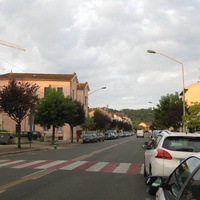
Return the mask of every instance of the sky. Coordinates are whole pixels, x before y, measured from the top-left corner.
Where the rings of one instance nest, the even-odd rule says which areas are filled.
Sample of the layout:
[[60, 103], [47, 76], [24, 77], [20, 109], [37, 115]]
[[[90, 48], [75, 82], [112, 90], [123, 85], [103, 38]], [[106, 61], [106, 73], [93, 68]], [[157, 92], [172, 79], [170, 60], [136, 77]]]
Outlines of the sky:
[[[89, 103], [89, 107], [106, 107], [119, 110], [126, 109], [139, 109], [153, 107], [157, 105], [161, 97], [170, 94], [181, 93], [183, 86], [182, 82], [184, 79], [184, 85], [188, 86], [200, 81], [200, 0], [194, 0], [83, 0], [0, 0], [0, 40], [19, 45], [27, 51], [24, 51], [0, 45], [0, 74], [11, 73], [39, 73], [62, 74], [71, 74], [76, 73], [78, 78], [79, 83], [83, 83], [88, 82], [90, 88]], [[181, 64], [163, 55], [146, 53], [149, 49], [171, 57], [183, 64], [183, 70]], [[99, 89], [105, 87], [107, 89]]]

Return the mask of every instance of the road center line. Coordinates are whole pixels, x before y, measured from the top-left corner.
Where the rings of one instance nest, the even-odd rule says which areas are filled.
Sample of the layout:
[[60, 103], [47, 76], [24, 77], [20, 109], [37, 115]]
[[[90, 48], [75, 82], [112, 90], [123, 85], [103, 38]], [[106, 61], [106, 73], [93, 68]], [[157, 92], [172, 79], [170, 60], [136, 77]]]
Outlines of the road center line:
[[27, 181], [31, 179], [35, 179], [48, 174], [56, 170], [52, 169], [45, 169], [47, 170], [43, 170], [36, 173], [34, 173], [30, 175], [24, 177], [15, 181], [9, 183], [2, 186], [0, 186], [0, 192], [5, 190], [9, 188], [19, 184]]

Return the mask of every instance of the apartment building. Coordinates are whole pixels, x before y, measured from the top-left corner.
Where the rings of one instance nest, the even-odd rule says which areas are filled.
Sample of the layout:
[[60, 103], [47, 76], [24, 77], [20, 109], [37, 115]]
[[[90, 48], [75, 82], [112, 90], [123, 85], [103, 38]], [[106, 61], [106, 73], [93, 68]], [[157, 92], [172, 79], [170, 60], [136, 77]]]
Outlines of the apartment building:
[[[192, 104], [192, 102], [199, 102], [200, 104], [200, 92], [199, 94], [200, 88], [200, 82], [196, 82], [198, 83], [195, 83], [186, 87], [185, 88], [185, 99], [187, 106], [191, 106]], [[179, 94], [182, 95], [183, 95], [183, 93]]]
[[[29, 73], [9, 73], [0, 75], [0, 88], [7, 84], [11, 79], [15, 79], [16, 81], [27, 82], [41, 86], [37, 92], [39, 98], [43, 98], [49, 86], [58, 90], [62, 90], [65, 96], [70, 96], [74, 100], [80, 101], [84, 105], [84, 109], [87, 117], [88, 111], [88, 95], [89, 87], [88, 83], [79, 83], [76, 73], [70, 74], [49, 74]], [[39, 126], [34, 124], [34, 117], [30, 115], [23, 120], [21, 124], [21, 131], [39, 131], [47, 136], [51, 135], [52, 131]], [[15, 129], [16, 123], [8, 117], [6, 113], [0, 112], [0, 129], [5, 129], [14, 133]], [[71, 131], [68, 124], [63, 127], [58, 128], [56, 131], [56, 136], [65, 140], [70, 139], [71, 135]], [[80, 129], [80, 127], [74, 128], [74, 133]]]

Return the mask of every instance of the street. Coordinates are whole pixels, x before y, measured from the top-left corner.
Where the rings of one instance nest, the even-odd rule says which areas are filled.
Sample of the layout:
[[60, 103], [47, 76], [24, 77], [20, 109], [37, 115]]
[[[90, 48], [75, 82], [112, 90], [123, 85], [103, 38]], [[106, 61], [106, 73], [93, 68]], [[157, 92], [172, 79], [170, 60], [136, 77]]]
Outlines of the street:
[[113, 140], [106, 140], [106, 142], [79, 144], [63, 149], [41, 151], [0, 157], [0, 200], [52, 200], [57, 199], [62, 200], [66, 199], [73, 200], [100, 200], [104, 199], [121, 200], [136, 200], [140, 199], [145, 200], [154, 200], [155, 197], [148, 195], [148, 186], [145, 186], [145, 179], [143, 175], [143, 162], [144, 151], [140, 146], [149, 139], [146, 134], [144, 138], [137, 138], [134, 136]]

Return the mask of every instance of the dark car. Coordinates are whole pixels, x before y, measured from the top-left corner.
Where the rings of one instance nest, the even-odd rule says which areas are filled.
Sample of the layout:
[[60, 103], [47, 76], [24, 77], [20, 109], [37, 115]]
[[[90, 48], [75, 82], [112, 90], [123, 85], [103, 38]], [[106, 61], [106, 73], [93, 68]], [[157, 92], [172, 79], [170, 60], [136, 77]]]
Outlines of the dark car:
[[97, 135], [94, 133], [88, 133], [84, 135], [82, 139], [83, 143], [90, 142], [98, 142]]
[[103, 133], [96, 133], [98, 141], [100, 142], [105, 140], [105, 137]]
[[37, 139], [41, 138], [42, 134], [41, 136], [41, 132], [37, 131], [31, 131], [33, 138], [33, 139]]
[[21, 131], [20, 133], [20, 137], [28, 137], [28, 131]]
[[149, 193], [153, 195], [156, 194], [156, 199], [159, 200], [191, 200], [199, 200], [200, 198], [200, 153], [196, 153], [185, 160], [174, 170], [166, 180], [163, 177], [159, 176], [151, 176], [146, 179], [146, 185], [150, 186], [150, 188]]

